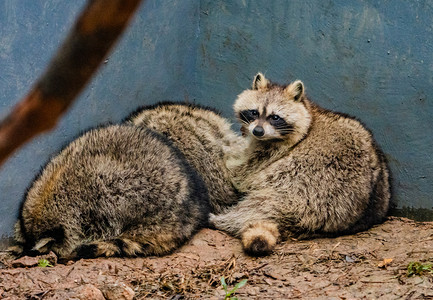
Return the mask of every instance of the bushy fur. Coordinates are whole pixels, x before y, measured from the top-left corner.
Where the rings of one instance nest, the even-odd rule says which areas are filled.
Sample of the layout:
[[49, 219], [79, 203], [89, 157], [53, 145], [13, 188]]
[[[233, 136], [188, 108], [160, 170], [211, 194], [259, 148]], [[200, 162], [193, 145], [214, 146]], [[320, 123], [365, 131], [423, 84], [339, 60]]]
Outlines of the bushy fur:
[[101, 256], [127, 256], [160, 255], [168, 253], [180, 246], [200, 228], [207, 225], [208, 214], [210, 209], [207, 190], [199, 175], [186, 161], [181, 153], [164, 137], [150, 130], [134, 126], [114, 125], [89, 131], [74, 141], [49, 162], [37, 179], [32, 184], [22, 205], [15, 235], [18, 245], [24, 253], [42, 253], [52, 250], [62, 258], [92, 257]]
[[218, 228], [241, 238], [245, 251], [253, 255], [263, 255], [271, 252], [277, 241], [293, 236], [300, 238], [321, 235], [352, 233], [363, 230], [382, 221], [388, 212], [390, 197], [389, 173], [384, 156], [376, 144], [370, 132], [359, 122], [353, 118], [321, 108], [306, 98], [303, 84], [300, 80], [286, 86], [280, 86], [272, 83], [259, 73], [254, 80], [252, 90], [247, 90], [239, 95], [234, 105], [235, 112], [242, 125], [242, 130], [249, 145], [235, 158], [229, 158], [234, 183], [238, 189], [246, 194], [243, 201], [219, 215], [211, 215], [211, 222]]
[[242, 143], [237, 135], [232, 131], [231, 126], [226, 119], [225, 119], [212, 109], [196, 105], [166, 102], [155, 105], [144, 107], [140, 109], [131, 116], [128, 122], [138, 126], [142, 126], [150, 128], [162, 134], [172, 141], [183, 154], [187, 160], [199, 173], [205, 182], [209, 192], [211, 206], [213, 212], [218, 213], [223, 211], [223, 209], [234, 204], [238, 201], [239, 196], [231, 181], [229, 172], [225, 164], [225, 152], [240, 146], [238, 144]]

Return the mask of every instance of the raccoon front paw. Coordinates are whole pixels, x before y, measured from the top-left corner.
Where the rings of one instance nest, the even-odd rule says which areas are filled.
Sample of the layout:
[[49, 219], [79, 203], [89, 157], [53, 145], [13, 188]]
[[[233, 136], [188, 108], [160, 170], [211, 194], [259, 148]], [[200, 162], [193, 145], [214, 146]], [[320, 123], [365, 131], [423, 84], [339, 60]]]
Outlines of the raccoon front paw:
[[248, 255], [255, 256], [265, 256], [271, 254], [274, 249], [279, 237], [279, 232], [276, 224], [270, 222], [263, 221], [255, 223], [249, 225], [242, 235], [242, 243], [244, 250]]

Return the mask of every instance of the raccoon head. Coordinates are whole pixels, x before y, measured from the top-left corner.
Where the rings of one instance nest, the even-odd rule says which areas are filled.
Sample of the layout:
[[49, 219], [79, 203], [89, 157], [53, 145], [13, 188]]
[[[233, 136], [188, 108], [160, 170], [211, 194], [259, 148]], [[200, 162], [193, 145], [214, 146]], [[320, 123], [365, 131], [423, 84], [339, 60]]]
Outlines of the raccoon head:
[[286, 86], [280, 86], [272, 83], [265, 78], [263, 74], [259, 73], [254, 78], [252, 89], [242, 92], [235, 101], [234, 108], [237, 117], [242, 125], [241, 131], [246, 135], [251, 136], [257, 140], [262, 141], [268, 141], [275, 140], [286, 141], [292, 145], [295, 144], [305, 137], [311, 124], [311, 115], [306, 105], [306, 99], [304, 93], [304, 86], [302, 82], [298, 80]]

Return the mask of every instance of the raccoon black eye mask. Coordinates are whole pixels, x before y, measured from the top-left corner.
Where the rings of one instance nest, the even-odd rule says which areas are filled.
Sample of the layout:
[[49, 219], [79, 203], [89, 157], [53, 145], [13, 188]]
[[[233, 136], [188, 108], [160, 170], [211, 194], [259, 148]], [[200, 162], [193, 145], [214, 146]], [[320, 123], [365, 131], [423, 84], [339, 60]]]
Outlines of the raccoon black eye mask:
[[267, 114], [266, 112], [266, 108], [262, 108], [262, 113], [257, 109], [247, 109], [243, 110], [238, 113], [238, 117], [239, 121], [245, 125], [241, 127], [241, 133], [246, 133], [247, 131], [251, 131], [252, 135], [258, 138], [264, 137], [266, 130], [264, 124], [268, 125], [268, 131], [270, 130], [269, 127], [278, 134], [272, 138], [277, 140], [292, 132], [294, 128], [291, 124], [289, 124], [281, 117], [277, 114], [273, 113]]
[[[259, 256], [271, 253], [277, 242], [292, 237], [298, 238], [352, 233], [364, 230], [375, 224], [382, 222], [389, 209], [390, 193], [389, 172], [385, 158], [370, 132], [357, 120], [349, 116], [321, 108], [306, 97], [303, 83], [299, 80], [285, 86], [272, 83], [259, 72], [253, 82], [253, 88], [240, 94], [234, 104], [234, 110], [241, 124], [241, 130], [248, 145], [233, 156], [237, 159], [227, 156], [226, 161], [230, 163], [233, 184], [244, 194], [242, 201], [220, 214], [212, 214], [210, 220], [215, 227], [241, 238], [244, 250], [251, 255]], [[272, 112], [278, 110], [277, 114]]]
[[240, 111], [239, 116], [240, 120], [246, 123], [250, 123], [250, 122], [255, 120], [258, 119], [259, 115], [259, 112], [256, 110], [245, 110], [241, 112]]

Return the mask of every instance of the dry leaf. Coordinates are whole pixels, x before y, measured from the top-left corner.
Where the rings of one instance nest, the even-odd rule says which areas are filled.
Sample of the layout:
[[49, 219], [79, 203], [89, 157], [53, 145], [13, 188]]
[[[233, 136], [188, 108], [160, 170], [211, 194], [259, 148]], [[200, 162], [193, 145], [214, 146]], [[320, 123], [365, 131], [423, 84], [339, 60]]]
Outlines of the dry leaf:
[[392, 258], [384, 258], [386, 259], [382, 259], [384, 260], [380, 262], [377, 266], [380, 268], [385, 268], [391, 264], [393, 260]]

